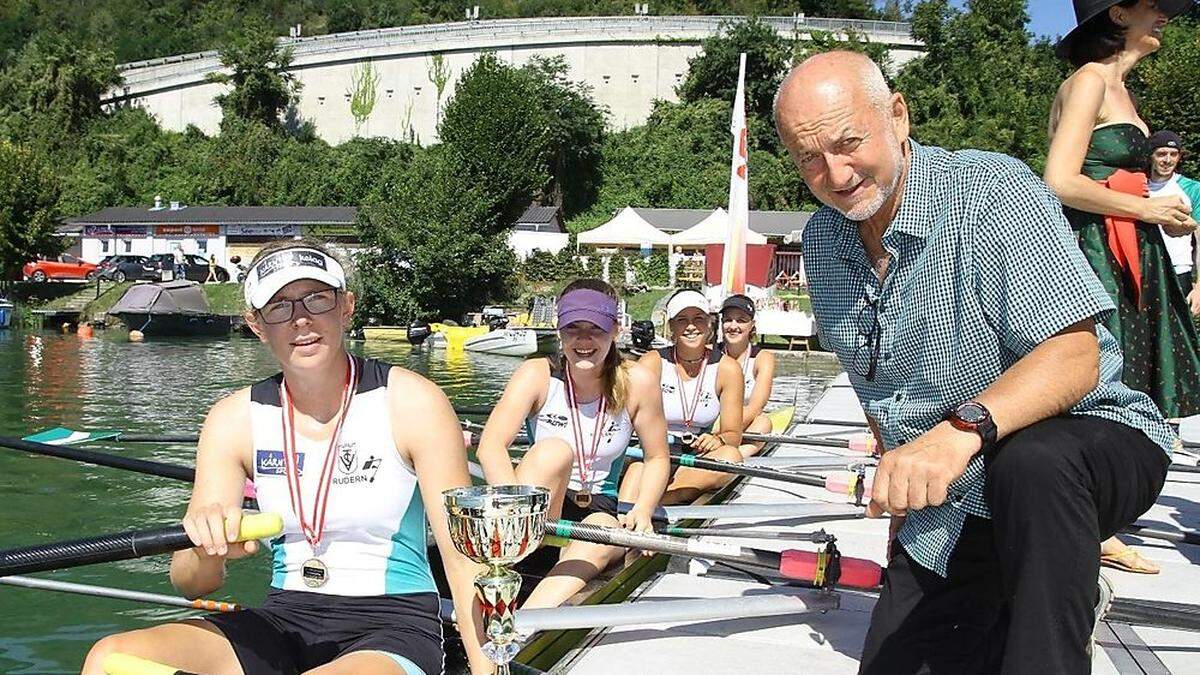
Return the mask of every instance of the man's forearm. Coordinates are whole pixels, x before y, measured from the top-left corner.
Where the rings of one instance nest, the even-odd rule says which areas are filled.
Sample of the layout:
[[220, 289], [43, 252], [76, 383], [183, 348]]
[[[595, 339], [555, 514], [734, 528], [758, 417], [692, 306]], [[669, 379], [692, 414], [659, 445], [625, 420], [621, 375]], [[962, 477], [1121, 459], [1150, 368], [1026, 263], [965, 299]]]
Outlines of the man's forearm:
[[1089, 320], [1071, 326], [1042, 343], [1006, 371], [975, 399], [988, 408], [997, 427], [997, 438], [1002, 438], [1034, 423], [1066, 412], [1097, 385], [1099, 377], [1099, 349], [1093, 322]]

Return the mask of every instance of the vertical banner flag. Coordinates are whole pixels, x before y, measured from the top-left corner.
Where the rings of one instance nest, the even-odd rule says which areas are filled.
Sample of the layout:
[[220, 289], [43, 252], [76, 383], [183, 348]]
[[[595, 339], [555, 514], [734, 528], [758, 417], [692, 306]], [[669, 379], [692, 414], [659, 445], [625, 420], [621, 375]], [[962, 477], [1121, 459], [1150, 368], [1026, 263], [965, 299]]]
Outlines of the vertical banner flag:
[[729, 227], [723, 256], [722, 279], [723, 296], [745, 292], [746, 280], [746, 243], [748, 236], [748, 165], [747, 132], [744, 101], [745, 95], [744, 86], [746, 55], [741, 53], [738, 80], [730, 127], [733, 138], [729, 199], [728, 203]]

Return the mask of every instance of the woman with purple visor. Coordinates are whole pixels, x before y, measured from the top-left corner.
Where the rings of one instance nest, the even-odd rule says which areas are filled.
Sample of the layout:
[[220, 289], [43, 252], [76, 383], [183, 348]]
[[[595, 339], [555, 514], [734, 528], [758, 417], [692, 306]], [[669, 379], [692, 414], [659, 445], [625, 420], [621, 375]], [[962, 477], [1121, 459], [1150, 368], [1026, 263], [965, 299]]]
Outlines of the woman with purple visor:
[[[569, 284], [556, 301], [561, 352], [553, 357], [527, 360], [513, 375], [481, 434], [477, 456], [489, 484], [535, 484], [551, 490], [550, 519], [560, 518], [645, 532], [652, 531], [651, 517], [665, 489], [669, 472], [666, 423], [657, 378], [644, 367], [622, 360], [615, 344], [619, 328], [617, 294], [609, 284], [596, 279], [580, 279]], [[590, 579], [624, 556], [625, 549], [573, 541], [563, 548], [558, 563], [533, 591], [523, 606], [527, 608], [556, 607], [581, 590]], [[617, 513], [617, 490], [627, 446], [634, 431], [638, 433], [645, 459], [638, 498], [626, 515]], [[528, 425], [533, 445], [514, 469], [508, 449], [519, 432]]]

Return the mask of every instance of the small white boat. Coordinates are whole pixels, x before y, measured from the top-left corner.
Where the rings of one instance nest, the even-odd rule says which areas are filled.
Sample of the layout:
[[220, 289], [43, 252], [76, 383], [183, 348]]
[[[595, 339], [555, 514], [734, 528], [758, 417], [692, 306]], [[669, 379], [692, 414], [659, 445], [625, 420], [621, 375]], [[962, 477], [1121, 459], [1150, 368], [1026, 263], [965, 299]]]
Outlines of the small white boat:
[[554, 352], [558, 347], [557, 332], [551, 329], [517, 328], [504, 328], [491, 331], [483, 335], [467, 338], [462, 347], [468, 351], [519, 357], [525, 357], [540, 353], [546, 354]]
[[10, 327], [13, 314], [15, 310], [13, 303], [3, 298], [0, 298], [0, 329], [5, 329]]

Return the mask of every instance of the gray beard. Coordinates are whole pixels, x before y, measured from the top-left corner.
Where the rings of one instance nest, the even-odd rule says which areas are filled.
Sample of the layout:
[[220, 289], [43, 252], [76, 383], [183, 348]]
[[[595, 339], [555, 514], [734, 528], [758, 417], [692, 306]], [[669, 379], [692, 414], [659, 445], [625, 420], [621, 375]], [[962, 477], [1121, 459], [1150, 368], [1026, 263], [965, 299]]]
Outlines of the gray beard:
[[874, 216], [894, 193], [904, 170], [904, 157], [902, 148], [896, 147], [893, 158], [893, 178], [890, 184], [886, 186], [880, 185], [876, 197], [856, 205], [847, 211], [838, 210], [849, 220], [856, 222], [862, 222]]

